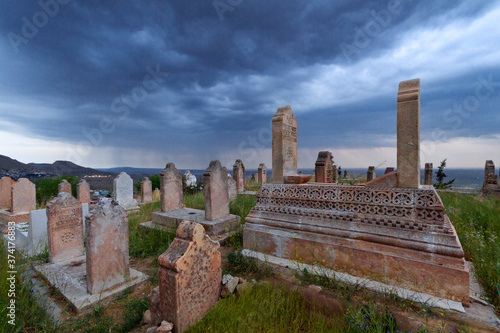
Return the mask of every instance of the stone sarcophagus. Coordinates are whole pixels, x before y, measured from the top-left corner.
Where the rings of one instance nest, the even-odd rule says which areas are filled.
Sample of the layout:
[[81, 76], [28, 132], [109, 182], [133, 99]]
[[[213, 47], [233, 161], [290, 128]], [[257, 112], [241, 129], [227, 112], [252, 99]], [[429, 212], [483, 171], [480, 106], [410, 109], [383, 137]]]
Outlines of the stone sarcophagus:
[[469, 275], [462, 248], [454, 228], [445, 212], [439, 196], [432, 186], [421, 186], [417, 188], [389, 188], [370, 186], [350, 186], [331, 184], [264, 184], [257, 196], [257, 203], [247, 216], [244, 231], [244, 248], [274, 256], [310, 264], [315, 264], [397, 286], [469, 304]]

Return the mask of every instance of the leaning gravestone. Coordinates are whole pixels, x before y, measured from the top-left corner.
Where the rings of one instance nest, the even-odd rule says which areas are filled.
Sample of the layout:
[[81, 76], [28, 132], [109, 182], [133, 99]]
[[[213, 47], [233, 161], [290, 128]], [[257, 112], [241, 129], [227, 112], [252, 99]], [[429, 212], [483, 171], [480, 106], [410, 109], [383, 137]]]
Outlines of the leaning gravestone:
[[115, 202], [110, 200], [106, 200], [99, 203], [89, 216], [86, 217], [86, 273], [87, 289], [90, 294], [95, 294], [119, 284], [126, 282], [130, 278], [129, 263], [129, 240], [127, 212]]
[[237, 190], [238, 193], [246, 191], [245, 190], [245, 168], [242, 161], [238, 159], [233, 166], [233, 177], [236, 182], [236, 186]]
[[151, 307], [160, 310], [161, 314], [151, 314], [155, 317], [159, 316], [161, 320], [166, 320], [173, 323], [175, 332], [183, 332], [206, 313], [218, 302], [222, 280], [220, 247], [218, 242], [212, 241], [206, 234], [203, 226], [195, 222], [185, 221], [180, 224], [176, 233], [176, 237], [166, 252], [161, 255], [158, 260], [160, 266], [159, 271], [159, 306]]
[[83, 179], [78, 183], [77, 188], [77, 197], [79, 201], [83, 204], [84, 203], [90, 203], [90, 186], [88, 182]]
[[152, 191], [152, 184], [151, 180], [147, 177], [145, 177], [141, 183], [141, 203], [149, 203], [153, 202]]
[[12, 185], [16, 182], [10, 178], [5, 176], [0, 179], [0, 209], [10, 209], [12, 204]]
[[82, 215], [82, 204], [75, 198], [66, 192], [62, 192], [48, 204], [46, 209], [48, 221], [47, 228], [49, 255], [49, 259], [51, 263], [56, 263], [73, 259], [84, 254], [83, 226]]
[[64, 192], [67, 193], [72, 194], [72, 191], [71, 184], [65, 179], [64, 178], [58, 186], [58, 193]]
[[133, 180], [127, 173], [123, 172], [118, 175], [118, 177], [114, 179], [113, 186], [113, 199], [121, 206], [128, 211], [135, 210], [139, 209], [137, 201], [133, 197]]

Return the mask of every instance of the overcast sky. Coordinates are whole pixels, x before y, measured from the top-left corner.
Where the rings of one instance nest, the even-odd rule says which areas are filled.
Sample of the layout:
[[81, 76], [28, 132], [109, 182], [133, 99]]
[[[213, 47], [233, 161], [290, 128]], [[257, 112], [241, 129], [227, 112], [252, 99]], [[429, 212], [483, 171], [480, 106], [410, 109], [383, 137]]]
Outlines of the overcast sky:
[[271, 119], [279, 106], [291, 105], [298, 124], [299, 168], [313, 168], [319, 150], [332, 150], [336, 163], [345, 167], [396, 166], [396, 100], [399, 81], [421, 78], [421, 114], [422, 164], [448, 158], [448, 168], [482, 168], [486, 159], [492, 159], [500, 166], [500, 1], [409, 1], [310, 1], [280, 0], [153, 1], [1, 0], [0, 8], [0, 153], [25, 162], [49, 162], [67, 160], [89, 167], [131, 166], [160, 168], [170, 161], [180, 168], [205, 169], [214, 158], [229, 167], [240, 157], [249, 170], [264, 162], [271, 168]]

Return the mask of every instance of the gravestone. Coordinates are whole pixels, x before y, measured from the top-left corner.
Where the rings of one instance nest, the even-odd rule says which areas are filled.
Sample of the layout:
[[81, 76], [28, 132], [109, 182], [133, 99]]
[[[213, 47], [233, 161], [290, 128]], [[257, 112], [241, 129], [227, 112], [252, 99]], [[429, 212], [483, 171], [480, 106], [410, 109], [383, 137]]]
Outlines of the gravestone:
[[263, 184], [267, 183], [267, 168], [265, 164], [263, 163], [261, 163], [258, 168], [257, 179], [258, 183], [262, 185]]
[[147, 177], [145, 177], [141, 183], [141, 203], [149, 203], [153, 202], [152, 185], [152, 184], [151, 180]]
[[238, 158], [233, 166], [233, 177], [236, 182], [236, 186], [237, 190], [238, 193], [246, 191], [245, 190], [245, 168], [242, 161]]
[[229, 174], [228, 177], [228, 190], [229, 200], [232, 201], [236, 200], [237, 199], [237, 195], [236, 182]]
[[196, 176], [192, 174], [189, 170], [186, 170], [184, 174], [185, 183], [187, 187], [192, 187], [197, 185], [197, 180]]
[[228, 188], [227, 175], [228, 173], [226, 168], [221, 166], [220, 161], [217, 160], [211, 161], [209, 166], [205, 171], [203, 176], [205, 207], [205, 219], [210, 221], [229, 216], [229, 205]]
[[340, 178], [338, 169], [336, 165], [334, 165], [333, 168], [333, 183], [338, 183], [338, 182]]
[[47, 227], [48, 221], [46, 209], [42, 209], [36, 210], [30, 212], [29, 220], [28, 235], [29, 249], [30, 253], [34, 255], [43, 252], [48, 243], [47, 231]]
[[206, 314], [219, 300], [222, 277], [221, 266], [221, 255], [219, 251], [219, 243], [213, 241], [206, 235], [203, 226], [194, 222], [186, 221], [180, 224], [176, 232], [176, 237], [168, 249], [159, 258], [159, 290], [160, 294], [158, 307], [151, 307], [154, 309], [159, 308], [160, 314], [152, 314], [152, 317], [160, 316], [160, 320], [166, 320], [174, 324], [174, 332], [182, 332]]
[[432, 184], [433, 174], [433, 164], [431, 163], [426, 163], [425, 166], [425, 172], [424, 181], [424, 185], [434, 185]]
[[183, 202], [182, 174], [175, 166], [174, 163], [168, 163], [165, 168], [160, 174], [160, 183], [161, 205], [161, 212], [168, 212], [174, 210], [181, 209], [184, 207]]
[[16, 182], [13, 180], [9, 177], [5, 176], [0, 179], [0, 209], [11, 209], [12, 205], [12, 185]]
[[153, 192], [152, 196], [152, 200], [155, 202], [159, 202], [161, 200], [161, 196], [160, 191], [157, 187]]
[[72, 194], [72, 190], [71, 185], [66, 179], [64, 179], [59, 183], [58, 188], [58, 193], [64, 192], [70, 194], [70, 195]]
[[318, 153], [318, 157], [315, 166], [315, 182], [320, 183], [334, 183], [333, 166], [332, 154], [328, 151], [321, 151]]
[[398, 187], [403, 188], [419, 188], [420, 182], [420, 78], [411, 80], [400, 82], [399, 86], [397, 102], [397, 167]]
[[80, 203], [90, 203], [90, 186], [88, 182], [83, 179], [78, 183], [77, 188], [77, 197]]
[[68, 193], [64, 192], [60, 192], [57, 197], [52, 200], [47, 206], [46, 210], [48, 222], [47, 228], [49, 255], [49, 259], [51, 263], [56, 263], [73, 259], [84, 254], [83, 226], [82, 215], [82, 204]]
[[110, 200], [100, 201], [92, 213], [85, 219], [86, 229], [86, 273], [87, 291], [91, 294], [95, 294], [125, 282], [129, 279], [130, 275], [129, 266], [129, 238], [127, 212], [117, 203]]
[[133, 197], [133, 181], [131, 177], [125, 172], [121, 172], [113, 181], [113, 200], [117, 202], [121, 206], [128, 211], [135, 210], [139, 209], [137, 201]]
[[498, 177], [495, 173], [495, 166], [492, 160], [487, 160], [485, 163], [485, 173], [484, 182], [483, 186], [485, 187], [489, 185], [494, 185], [494, 186], [498, 185]]
[[288, 174], [297, 174], [297, 124], [290, 106], [279, 107], [272, 120], [272, 183], [284, 183], [284, 177]]
[[12, 199], [11, 210], [12, 214], [28, 213], [31, 211], [36, 209], [36, 188], [34, 184], [25, 178], [20, 178], [17, 182], [12, 185]]
[[371, 181], [376, 178], [376, 174], [375, 167], [373, 166], [369, 166], [367, 173], [367, 182]]

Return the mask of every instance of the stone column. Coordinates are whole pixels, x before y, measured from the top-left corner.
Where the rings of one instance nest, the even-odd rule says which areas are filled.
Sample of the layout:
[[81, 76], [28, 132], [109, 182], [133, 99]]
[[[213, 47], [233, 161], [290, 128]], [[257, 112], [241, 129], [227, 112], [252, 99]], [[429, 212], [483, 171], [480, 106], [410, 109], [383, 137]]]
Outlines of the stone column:
[[420, 182], [420, 79], [413, 79], [415, 80], [404, 81], [400, 83], [398, 92], [397, 115], [397, 167], [398, 187], [403, 188], [419, 188]]
[[267, 168], [265, 164], [263, 163], [261, 163], [258, 168], [257, 180], [260, 185], [267, 183]]
[[329, 151], [319, 151], [317, 160], [315, 164], [315, 182], [320, 183], [333, 183], [334, 181], [332, 156]]
[[72, 188], [70, 183], [65, 179], [64, 178], [58, 186], [58, 193], [64, 192], [69, 194], [72, 195]]
[[11, 210], [12, 214], [28, 213], [36, 209], [36, 186], [26, 178], [20, 178], [17, 182], [12, 185], [12, 197]]
[[425, 166], [425, 172], [424, 181], [424, 185], [434, 185], [432, 184], [433, 180], [433, 164], [431, 163], [426, 163]]
[[0, 209], [11, 209], [12, 207], [12, 185], [16, 182], [13, 180], [9, 177], [5, 176], [0, 179]]
[[229, 200], [227, 176], [228, 173], [226, 168], [221, 166], [220, 161], [217, 160], [211, 161], [209, 166], [205, 171], [203, 177], [205, 208], [205, 220], [212, 221], [219, 218], [227, 217], [229, 214]]
[[47, 228], [49, 255], [49, 259], [51, 263], [55, 263], [76, 258], [84, 254], [82, 204], [75, 198], [66, 192], [62, 192], [47, 205], [46, 211], [48, 223]]
[[[222, 279], [220, 246], [218, 242], [212, 241], [206, 234], [203, 226], [194, 222], [184, 221], [179, 226], [176, 233], [176, 237], [168, 249], [159, 258], [159, 308], [153, 307], [152, 311], [153, 318], [158, 317], [162, 320], [166, 320], [174, 324], [174, 332], [182, 332], [206, 314], [219, 300]], [[161, 314], [155, 314], [158, 309]], [[225, 175], [227, 179], [227, 170]]]
[[160, 184], [161, 206], [161, 211], [166, 212], [170, 211], [184, 208], [183, 203], [182, 173], [175, 167], [174, 163], [168, 163], [165, 168], [160, 174]]
[[236, 182], [237, 191], [238, 193], [246, 191], [245, 190], [245, 168], [243, 162], [239, 159], [238, 158], [233, 166], [233, 177]]
[[278, 109], [272, 120], [272, 183], [284, 183], [284, 176], [288, 174], [297, 174], [297, 124], [290, 106], [285, 106]]
[[149, 203], [153, 202], [152, 191], [152, 184], [151, 180], [147, 177], [145, 177], [141, 183], [141, 203]]
[[90, 186], [88, 183], [88, 182], [83, 179], [78, 183], [77, 188], [77, 196], [78, 200], [82, 203], [90, 203]]
[[87, 289], [90, 294], [95, 294], [119, 284], [126, 282], [130, 278], [129, 263], [129, 238], [127, 212], [115, 202], [111, 200], [107, 200], [99, 203], [93, 211], [86, 218], [85, 224], [86, 238], [86, 275]]
[[367, 173], [367, 182], [371, 181], [376, 178], [376, 174], [375, 167], [373, 166], [369, 166]]

